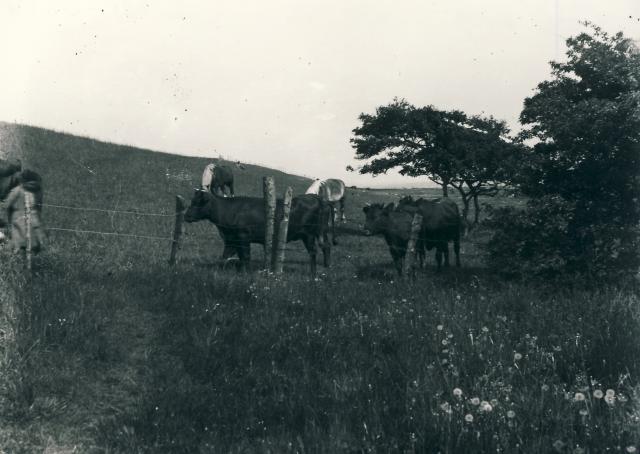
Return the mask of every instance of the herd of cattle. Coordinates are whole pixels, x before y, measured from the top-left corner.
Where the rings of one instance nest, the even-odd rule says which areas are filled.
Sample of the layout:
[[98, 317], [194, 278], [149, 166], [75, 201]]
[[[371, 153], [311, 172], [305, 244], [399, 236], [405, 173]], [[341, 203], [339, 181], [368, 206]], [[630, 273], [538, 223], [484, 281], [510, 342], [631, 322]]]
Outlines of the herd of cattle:
[[[462, 225], [457, 204], [448, 198], [429, 200], [405, 197], [396, 205], [391, 203], [387, 205], [375, 204], [362, 207], [365, 215], [364, 234], [369, 235], [381, 234], [386, 240], [397, 271], [401, 273], [403, 260], [406, 253], [413, 217], [417, 213], [423, 217], [416, 244], [416, 249], [420, 265], [425, 264], [425, 251], [435, 249], [438, 269], [443, 265], [449, 266], [449, 242], [453, 242], [456, 266], [460, 266], [460, 238]], [[263, 199], [258, 197], [234, 196], [232, 171], [227, 167], [210, 164], [204, 171], [201, 189], [196, 189], [185, 215], [185, 221], [189, 223], [207, 219], [217, 226], [224, 243], [222, 258], [225, 260], [237, 254], [242, 268], [246, 269], [250, 260], [250, 243], [265, 244], [266, 219]], [[311, 272], [316, 273], [316, 258], [318, 245], [323, 252], [324, 266], [329, 266], [331, 247], [328, 234], [331, 229], [333, 244], [337, 244], [335, 224], [336, 218], [345, 221], [346, 186], [340, 179], [315, 180], [303, 195], [295, 196], [292, 200], [287, 241], [302, 240], [310, 257]], [[283, 202], [280, 198], [276, 203], [275, 230], [283, 215]], [[226, 197], [225, 188], [229, 189], [230, 197]]]
[[[368, 235], [382, 235], [386, 240], [396, 269], [401, 273], [414, 215], [418, 213], [423, 217], [416, 244], [420, 267], [425, 263], [425, 252], [435, 248], [437, 267], [449, 266], [449, 242], [453, 242], [456, 266], [460, 266], [460, 237], [462, 224], [457, 204], [448, 198], [429, 200], [405, 197], [396, 204], [373, 204], [362, 207], [365, 217], [363, 234]], [[264, 244], [266, 225], [264, 199], [256, 197], [235, 196], [233, 172], [229, 166], [210, 164], [204, 170], [201, 188], [196, 189], [184, 218], [187, 223], [208, 220], [216, 225], [224, 243], [223, 260], [238, 255], [241, 268], [246, 269], [250, 261], [250, 243]], [[311, 273], [316, 273], [316, 258], [318, 247], [322, 250], [324, 266], [329, 266], [332, 243], [337, 245], [335, 220], [345, 221], [346, 188], [344, 182], [337, 179], [315, 180], [304, 194], [293, 197], [290, 212], [287, 242], [301, 240], [310, 256]], [[30, 240], [32, 250], [37, 251], [43, 243], [44, 235], [40, 220], [42, 197], [41, 179], [37, 173], [23, 168], [20, 162], [0, 160], [0, 200], [5, 202], [6, 222], [0, 214], [0, 227], [8, 225], [14, 251], [24, 250]], [[28, 242], [26, 232], [25, 198], [27, 193], [31, 193], [33, 202], [30, 219], [30, 237]], [[275, 232], [283, 216], [283, 200], [276, 201]], [[0, 232], [0, 241], [5, 236]]]

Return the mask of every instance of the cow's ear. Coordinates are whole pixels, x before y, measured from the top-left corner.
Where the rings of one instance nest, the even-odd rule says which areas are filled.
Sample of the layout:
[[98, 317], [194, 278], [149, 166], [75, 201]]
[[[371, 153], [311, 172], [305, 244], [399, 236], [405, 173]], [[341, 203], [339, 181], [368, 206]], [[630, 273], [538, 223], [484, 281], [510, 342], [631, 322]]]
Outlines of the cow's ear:
[[394, 203], [392, 202], [390, 203], [384, 207], [384, 211], [388, 213], [392, 211], [393, 211], [394, 207]]

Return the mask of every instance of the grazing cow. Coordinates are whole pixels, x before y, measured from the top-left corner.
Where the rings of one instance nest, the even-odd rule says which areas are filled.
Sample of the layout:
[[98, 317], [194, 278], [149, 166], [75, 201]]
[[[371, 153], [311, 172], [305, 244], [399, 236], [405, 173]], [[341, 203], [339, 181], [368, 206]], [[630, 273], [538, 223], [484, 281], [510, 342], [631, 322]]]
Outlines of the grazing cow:
[[[244, 197], [225, 198], [200, 190], [196, 190], [184, 218], [187, 223], [207, 219], [217, 226], [225, 243], [224, 260], [238, 252], [242, 268], [246, 270], [250, 260], [250, 243], [265, 244], [265, 215], [264, 198]], [[318, 196], [312, 195], [302, 195], [293, 197], [290, 214], [287, 241], [302, 240], [310, 256], [311, 273], [315, 275], [316, 265], [317, 243], [322, 248], [324, 259], [324, 266], [329, 266], [330, 256], [330, 246], [327, 233], [328, 221], [331, 211], [329, 205]], [[276, 219], [274, 232], [278, 231], [279, 220], [283, 218], [283, 200], [278, 198], [276, 208]]]
[[343, 181], [338, 179], [328, 179], [324, 180], [316, 179], [312, 185], [306, 190], [305, 194], [313, 194], [321, 196], [326, 201], [330, 203], [332, 214], [331, 219], [333, 244], [337, 246], [337, 239], [335, 231], [335, 223], [338, 216], [338, 212], [335, 205], [339, 205], [340, 216], [341, 222], [346, 222], [346, 218], [344, 213], [346, 194], [346, 187]]
[[462, 224], [457, 204], [449, 198], [443, 198], [431, 200], [423, 199], [412, 200], [411, 196], [403, 197], [399, 202], [398, 209], [412, 214], [417, 212], [422, 215], [423, 220], [420, 235], [422, 241], [423, 247], [429, 250], [436, 248], [436, 258], [438, 270], [442, 264], [442, 258], [444, 255], [444, 266], [449, 267], [449, 257], [448, 242], [452, 240], [456, 257], [456, 266], [460, 268], [460, 260], [459, 256], [460, 246], [460, 234]]
[[[341, 221], [345, 223], [346, 219], [344, 212], [345, 207], [346, 189], [345, 183], [341, 180], [337, 179], [326, 179], [324, 180], [316, 179], [306, 191], [305, 194], [314, 194], [318, 195], [331, 204], [334, 209], [336, 205], [339, 205], [340, 216], [339, 216]], [[338, 218], [338, 213], [336, 210], [334, 219]]]
[[202, 189], [209, 191], [217, 195], [226, 196], [225, 188], [228, 188], [231, 196], [234, 196], [234, 180], [233, 173], [230, 167], [211, 163], [206, 166], [202, 178]]
[[[394, 203], [387, 204], [389, 205], [378, 204], [368, 205], [362, 208], [365, 215], [365, 219], [364, 230], [366, 235], [371, 235], [382, 234], [389, 248], [397, 272], [402, 275], [402, 265], [406, 252], [413, 219], [413, 215], [407, 211], [394, 209]], [[422, 247], [419, 240], [416, 249], [418, 250]]]

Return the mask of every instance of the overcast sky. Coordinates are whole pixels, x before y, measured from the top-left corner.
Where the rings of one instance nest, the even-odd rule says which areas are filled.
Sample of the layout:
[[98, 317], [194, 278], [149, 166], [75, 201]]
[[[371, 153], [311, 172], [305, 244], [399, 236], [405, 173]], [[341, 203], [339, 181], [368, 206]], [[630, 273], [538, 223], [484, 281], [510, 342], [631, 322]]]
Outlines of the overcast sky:
[[640, 39], [640, 0], [334, 0], [174, 1], [2, 0], [0, 7], [0, 120], [36, 125], [80, 135], [172, 153], [226, 158], [262, 164], [309, 176], [342, 178], [349, 184], [364, 186], [408, 186], [426, 182], [391, 174], [374, 178], [344, 171], [347, 165], [359, 165], [348, 140], [361, 112], [373, 113], [375, 108], [401, 96], [413, 104], [460, 109], [471, 114], [491, 114], [506, 121], [515, 130], [524, 98], [549, 74], [549, 60], [564, 58], [564, 40], [584, 28], [577, 21], [590, 20], [612, 33], [622, 30], [630, 38]]

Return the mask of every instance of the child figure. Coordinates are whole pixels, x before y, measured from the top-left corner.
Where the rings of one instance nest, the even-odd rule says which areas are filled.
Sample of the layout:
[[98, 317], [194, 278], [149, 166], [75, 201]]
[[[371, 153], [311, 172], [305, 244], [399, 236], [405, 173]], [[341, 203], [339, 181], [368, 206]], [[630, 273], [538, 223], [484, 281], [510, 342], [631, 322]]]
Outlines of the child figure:
[[10, 242], [13, 249], [16, 252], [27, 249], [27, 224], [25, 202], [25, 198], [28, 192], [31, 196], [32, 203], [30, 216], [31, 224], [31, 250], [35, 253], [39, 252], [43, 246], [45, 237], [40, 217], [41, 213], [43, 197], [42, 193], [41, 178], [37, 173], [29, 170], [23, 170], [19, 176], [20, 184], [11, 190], [5, 202], [10, 235]]

